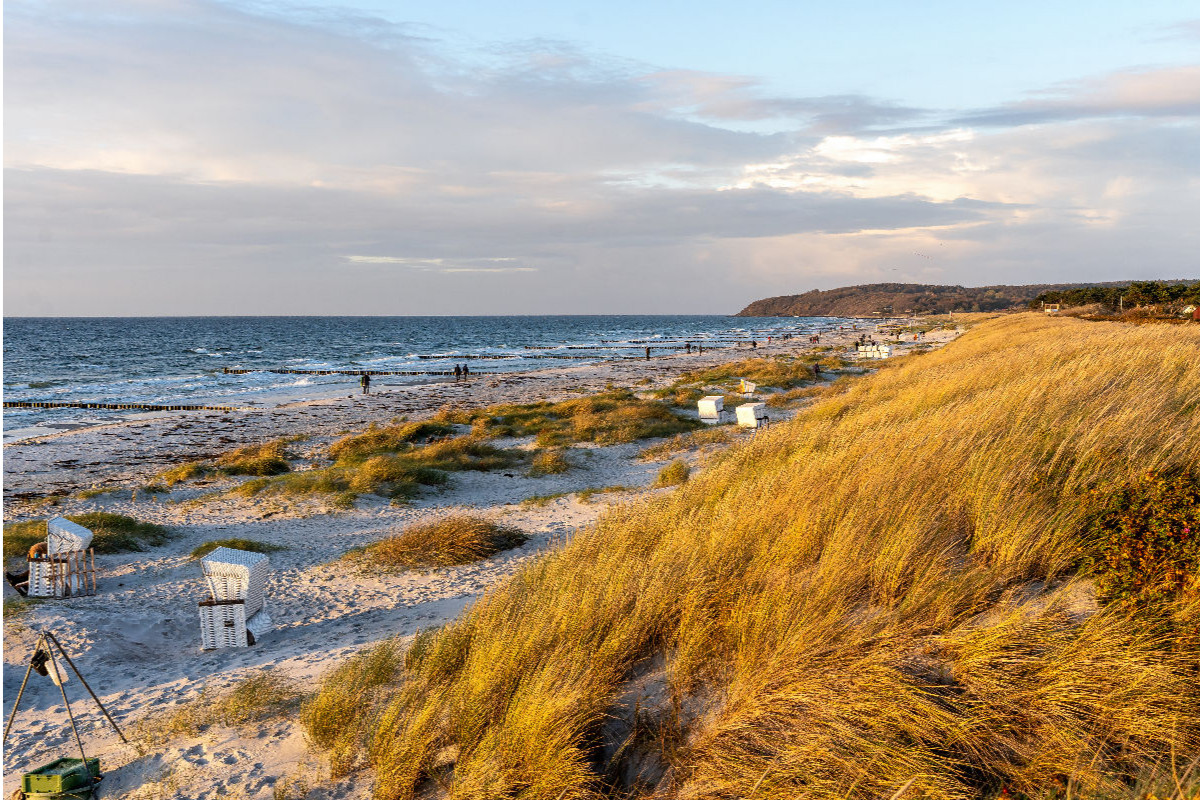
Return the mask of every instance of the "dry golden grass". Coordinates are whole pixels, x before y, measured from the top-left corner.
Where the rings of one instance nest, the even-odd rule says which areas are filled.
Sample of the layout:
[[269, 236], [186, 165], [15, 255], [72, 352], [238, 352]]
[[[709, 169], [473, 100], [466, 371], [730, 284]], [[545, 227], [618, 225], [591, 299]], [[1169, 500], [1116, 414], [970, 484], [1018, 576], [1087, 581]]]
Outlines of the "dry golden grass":
[[347, 436], [332, 444], [327, 452], [332, 459], [344, 461], [359, 460], [386, 453], [394, 453], [410, 449], [415, 442], [448, 436], [453, 433], [453, 427], [449, 424], [437, 422], [412, 422], [379, 428], [372, 425], [364, 433]]
[[[324, 495], [333, 497], [337, 505], [350, 506], [359, 495], [371, 494], [403, 500], [413, 497], [424, 487], [442, 486], [449, 482], [448, 472], [472, 470], [483, 471], [508, 467], [521, 462], [525, 455], [514, 450], [498, 448], [473, 435], [438, 440], [420, 446], [399, 441], [397, 436], [384, 429], [343, 439], [332, 448], [339, 454], [338, 460], [327, 467], [250, 480], [230, 490], [234, 495], [250, 498], [261, 494], [287, 496]], [[426, 423], [414, 423], [400, 428], [412, 428]], [[403, 452], [389, 452], [392, 446], [401, 448]]]
[[338, 778], [348, 773], [360, 757], [358, 735], [364, 729], [363, 718], [373, 709], [382, 688], [392, 682], [403, 663], [403, 653], [398, 640], [392, 637], [361, 651], [325, 675], [318, 690], [301, 708], [300, 721], [311, 744], [317, 748], [328, 752], [333, 777]]
[[193, 461], [172, 467], [156, 475], [153, 480], [160, 482], [170, 487], [180, 483], [207, 476], [213, 471], [211, 466], [203, 462]]
[[573, 468], [572, 464], [566, 457], [566, 448], [550, 448], [539, 451], [533, 456], [528, 473], [531, 477], [538, 477], [555, 474], [562, 474]]
[[[1089, 545], [1081, 533], [1108, 493], [1146, 470], [1200, 464], [1200, 329], [1131, 326], [1017, 315], [984, 323], [942, 350], [889, 367], [803, 409], [793, 422], [774, 427], [663, 498], [613, 510], [561, 551], [537, 561], [415, 650], [387, 710], [367, 730], [378, 799], [412, 798], [422, 783], [436, 776], [456, 799], [507, 796], [551, 800], [613, 796], [696, 798], [892, 797], [904, 786], [908, 797], [959, 798], [999, 795], [1129, 797], [1194, 761], [1200, 750], [1200, 656], [1195, 639], [1147, 617], [1089, 604], [1085, 580], [1073, 578]], [[662, 686], [637, 700], [626, 696], [638, 679]], [[1176, 619], [1200, 620], [1198, 609], [1176, 609]]]
[[[277, 440], [240, 448], [220, 456], [215, 462], [217, 469], [228, 475], [270, 476], [284, 473], [290, 471], [289, 456], [285, 441]], [[190, 465], [184, 465], [185, 469]]]
[[458, 515], [409, 527], [402, 534], [390, 537], [348, 554], [347, 558], [357, 563], [387, 570], [449, 566], [471, 563], [522, 544], [529, 538], [519, 530], [473, 515]]
[[711, 368], [689, 371], [682, 374], [676, 382], [676, 387], [696, 384], [701, 385], [721, 385], [727, 388], [733, 388], [739, 379], [746, 379], [762, 387], [790, 388], [812, 380], [812, 364], [821, 358], [816, 356], [801, 357], [787, 356], [770, 356], [725, 363]]

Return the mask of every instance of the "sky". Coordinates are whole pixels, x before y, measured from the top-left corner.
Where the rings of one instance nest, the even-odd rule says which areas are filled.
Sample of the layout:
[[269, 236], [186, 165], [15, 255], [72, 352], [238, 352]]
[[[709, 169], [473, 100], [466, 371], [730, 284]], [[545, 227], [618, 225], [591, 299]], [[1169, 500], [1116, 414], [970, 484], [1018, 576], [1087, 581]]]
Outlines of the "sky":
[[1194, 2], [841, 2], [466, 2], [417, 3], [316, 0], [300, 4], [203, 0], [10, 0], [4, 4], [4, 315], [56, 315], [730, 313], [761, 297], [879, 281], [978, 285], [1200, 277], [1200, 12]]

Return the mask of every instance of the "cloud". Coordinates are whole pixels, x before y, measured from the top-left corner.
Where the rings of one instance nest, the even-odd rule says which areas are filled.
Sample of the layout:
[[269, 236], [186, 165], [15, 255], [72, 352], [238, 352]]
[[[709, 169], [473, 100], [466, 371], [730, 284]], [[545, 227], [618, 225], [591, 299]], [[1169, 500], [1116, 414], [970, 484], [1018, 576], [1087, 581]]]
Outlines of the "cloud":
[[995, 108], [941, 112], [839, 90], [813, 97], [780, 97], [755, 78], [635, 63], [539, 40], [468, 51], [436, 32], [333, 11], [279, 12], [206, 0], [16, 3], [6, 5], [6, 296], [8, 313], [548, 313], [730, 311], [759, 296], [880, 278], [979, 283], [1145, 276], [1137, 271], [1193, 271], [1200, 184], [1199, 67], [1126, 70], [1040, 91]]
[[506, 266], [505, 263], [517, 260], [512, 258], [490, 258], [466, 260], [462, 259], [452, 260], [441, 258], [430, 259], [405, 257], [353, 255], [345, 255], [344, 259], [353, 264], [362, 264], [377, 265], [382, 264], [404, 266], [414, 270], [438, 272], [446, 274], [465, 273], [474, 273], [537, 272], [538, 268], [523, 266]]
[[1131, 117], [1151, 117], [1193, 119], [1200, 117], [1200, 65], [1123, 71], [1096, 78], [1061, 85], [1039, 93], [1035, 97], [995, 108], [980, 110], [956, 119], [954, 124], [984, 126], [1010, 126], [1100, 118]]

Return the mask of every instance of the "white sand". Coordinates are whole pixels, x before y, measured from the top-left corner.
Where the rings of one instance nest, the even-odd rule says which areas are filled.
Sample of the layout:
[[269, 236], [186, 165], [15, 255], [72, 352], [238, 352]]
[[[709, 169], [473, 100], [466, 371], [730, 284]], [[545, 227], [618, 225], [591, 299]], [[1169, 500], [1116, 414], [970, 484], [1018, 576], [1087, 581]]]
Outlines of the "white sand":
[[[11, 498], [24, 491], [72, 491], [95, 484], [125, 484], [126, 490], [87, 501], [70, 498], [54, 509], [9, 501], [7, 517], [104, 509], [166, 524], [177, 534], [166, 544], [144, 553], [98, 556], [99, 595], [40, 602], [27, 614], [4, 622], [4, 714], [9, 714], [39, 628], [53, 630], [129, 737], [139, 718], [197, 697], [205, 685], [217, 690], [258, 669], [282, 670], [310, 689], [322, 673], [361, 647], [394, 635], [407, 636], [454, 619], [472, 600], [548, 548], [556, 546], [596, 519], [606, 505], [664, 489], [601, 495], [590, 505], [566, 496], [539, 508], [520, 505], [522, 498], [608, 485], [648, 486], [662, 464], [637, 461], [635, 454], [647, 444], [575, 448], [570, 456], [580, 467], [562, 475], [530, 479], [522, 471], [455, 474], [451, 488], [427, 493], [410, 506], [393, 506], [379, 499], [362, 499], [354, 511], [312, 513], [312, 509], [232, 500], [197, 505], [146, 500], [131, 502], [128, 489], [167, 466], [255, 442], [301, 433], [314, 436], [308, 446], [318, 447], [340, 432], [406, 413], [416, 419], [449, 402], [476, 405], [560, 398], [652, 378], [652, 387], [669, 383], [681, 370], [753, 355], [744, 349], [634, 363], [554, 369], [496, 380], [406, 388], [373, 396], [236, 415], [188, 415], [76, 431], [5, 445], [5, 493]], [[309, 752], [295, 719], [271, 721], [240, 730], [212, 729], [197, 737], [133, 746], [121, 744], [75, 680], [66, 684], [89, 755], [100, 755], [106, 775], [102, 796], [132, 798], [271, 798], [277, 783], [303, 775], [313, 797], [368, 798], [371, 775], [331, 783], [320, 755]], [[197, 606], [204, 593], [198, 564], [187, 555], [203, 541], [230, 537], [258, 539], [288, 548], [272, 554], [267, 603], [277, 628], [252, 648], [200, 651]], [[334, 561], [348, 549], [377, 540], [405, 526], [466, 510], [515, 525], [533, 537], [524, 546], [479, 563], [434, 571], [379, 575], [356, 574]], [[56, 686], [37, 675], [32, 677], [5, 751], [4, 795], [9, 796], [25, 770], [77, 751]], [[807, 350], [808, 344], [796, 341], [757, 350], [756, 355]], [[181, 489], [174, 497], [185, 498], [199, 490]]]

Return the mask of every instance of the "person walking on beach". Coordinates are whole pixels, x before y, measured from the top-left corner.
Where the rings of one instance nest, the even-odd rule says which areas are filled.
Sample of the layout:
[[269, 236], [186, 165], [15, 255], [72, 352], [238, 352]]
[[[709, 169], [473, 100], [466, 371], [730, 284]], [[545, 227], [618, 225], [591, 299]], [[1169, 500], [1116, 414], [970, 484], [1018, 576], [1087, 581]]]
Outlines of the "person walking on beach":
[[645, 357], [648, 361], [651, 358], [650, 353], [651, 348], [646, 346], [645, 351]]
[[362, 395], [369, 395], [370, 380], [370, 376], [364, 372], [361, 376], [360, 380], [360, 384], [362, 388]]
[[462, 374], [464, 378], [470, 374], [468, 364], [464, 363], [462, 366]]
[[462, 376], [462, 370], [460, 366], [456, 363], [454, 366], [454, 373], [456, 381], [460, 380]]

